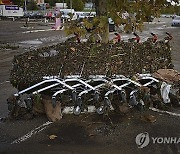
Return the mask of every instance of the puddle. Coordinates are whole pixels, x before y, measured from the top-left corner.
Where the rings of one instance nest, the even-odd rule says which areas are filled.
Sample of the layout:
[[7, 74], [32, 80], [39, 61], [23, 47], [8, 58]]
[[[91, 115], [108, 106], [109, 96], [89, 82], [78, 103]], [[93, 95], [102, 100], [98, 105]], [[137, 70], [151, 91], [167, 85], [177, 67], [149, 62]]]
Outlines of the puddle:
[[130, 37], [127, 35], [122, 36], [123, 39], [128, 39]]
[[55, 29], [47, 29], [43, 30], [45, 29], [42, 29], [38, 30], [32, 30], [23, 32], [21, 32], [26, 34], [27, 33], [35, 33], [40, 32], [53, 31]]
[[167, 28], [167, 25], [165, 25], [161, 26], [154, 29], [163, 29]]
[[34, 45], [38, 45], [43, 43], [43, 42], [36, 40], [33, 40], [29, 41], [24, 41], [19, 43], [21, 44], [25, 44]]
[[144, 37], [142, 38], [141, 36], [141, 42], [143, 42], [147, 41], [148, 38], [151, 38], [149, 37]]
[[167, 22], [163, 22], [159, 21], [161, 22], [145, 22], [146, 24], [153, 25], [161, 24], [165, 24]]
[[123, 41], [128, 42], [129, 36], [128, 35], [124, 35], [123, 37], [122, 35], [122, 40], [125, 40]]
[[179, 27], [178, 27], [169, 26], [165, 28], [170, 29], [179, 28]]

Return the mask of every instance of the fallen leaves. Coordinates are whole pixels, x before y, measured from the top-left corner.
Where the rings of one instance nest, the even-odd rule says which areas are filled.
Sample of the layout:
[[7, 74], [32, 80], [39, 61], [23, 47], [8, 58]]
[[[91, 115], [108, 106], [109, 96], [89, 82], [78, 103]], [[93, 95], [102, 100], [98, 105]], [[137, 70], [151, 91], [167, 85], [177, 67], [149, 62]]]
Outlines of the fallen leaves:
[[71, 51], [75, 52], [77, 50], [73, 47], [69, 48], [71, 49]]
[[142, 115], [141, 118], [142, 121], [153, 123], [156, 122], [156, 117], [152, 115], [148, 114], [149, 115]]
[[[65, 42], [56, 45], [44, 47], [39, 49], [24, 53], [21, 55], [15, 56], [13, 62], [13, 68], [11, 71], [10, 80], [12, 85], [20, 90], [24, 89], [38, 82], [42, 81], [43, 76], [57, 76], [60, 71], [62, 76], [72, 74], [76, 74], [80, 73], [83, 67], [82, 76], [87, 77], [93, 74], [99, 74], [106, 75], [119, 74], [131, 76], [137, 73], [142, 73], [142, 69], [146, 73], [151, 73], [156, 71], [161, 68], [171, 68], [172, 66], [170, 49], [162, 42], [158, 42], [152, 45], [151, 43], [147, 42], [140, 43], [122, 42], [114, 44], [103, 44], [99, 46], [95, 44], [86, 42], [82, 43], [69, 42]], [[45, 52], [51, 55], [50, 57], [46, 55], [42, 56]], [[85, 61], [85, 65], [83, 65]]]
[[49, 138], [51, 140], [53, 140], [58, 137], [55, 135], [50, 135]]

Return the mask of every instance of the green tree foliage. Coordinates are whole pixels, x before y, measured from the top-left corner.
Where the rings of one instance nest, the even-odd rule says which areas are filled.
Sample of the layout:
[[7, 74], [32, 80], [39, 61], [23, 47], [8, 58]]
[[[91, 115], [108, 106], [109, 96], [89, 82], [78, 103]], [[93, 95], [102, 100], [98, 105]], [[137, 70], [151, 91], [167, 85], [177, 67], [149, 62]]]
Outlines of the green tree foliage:
[[55, 6], [55, 3], [64, 3], [62, 2], [66, 3], [66, 0], [45, 0], [45, 3], [49, 3], [50, 6]]
[[45, 3], [49, 3], [50, 6], [55, 6], [55, 3], [57, 2], [50, 0], [45, 0]]
[[28, 1], [27, 5], [27, 9], [30, 10], [37, 10], [38, 8], [36, 2], [33, 0], [29, 0], [31, 1]]
[[[96, 8], [96, 12], [103, 12], [105, 11], [101, 9], [103, 8], [107, 8], [108, 16], [111, 17], [117, 26], [121, 24], [125, 24], [125, 30], [128, 31], [134, 30], [138, 30], [142, 31], [143, 26], [143, 22], [151, 21], [152, 17], [159, 17], [164, 7], [165, 8], [172, 6], [171, 3], [166, 0], [112, 0], [104, 0], [103, 3], [102, 0], [96, 0], [95, 2]], [[125, 11], [126, 11], [129, 13], [129, 17], [127, 19], [123, 19], [122, 17], [122, 13]], [[174, 2], [178, 3], [180, 1], [178, 0], [174, 0]], [[105, 3], [104, 1], [108, 1]], [[102, 13], [97, 13], [100, 14]]]
[[[84, 8], [85, 2], [82, 0], [72, 0], [72, 8], [76, 11], [82, 11]], [[71, 0], [66, 0], [68, 7], [71, 8], [71, 3], [70, 5]]]
[[[86, 2], [88, 1], [84, 0], [72, 0], [72, 7], [74, 9], [77, 11], [82, 11], [84, 8], [85, 1]], [[71, 7], [70, 4], [70, 2], [71, 0], [45, 0], [45, 3], [49, 3], [51, 7], [52, 6], [55, 6], [55, 3], [67, 3], [69, 9]]]
[[167, 7], [162, 9], [162, 14], [175, 14], [180, 15], [180, 6], [169, 6]]
[[69, 21], [69, 22], [65, 24], [65, 31], [67, 35], [73, 34], [76, 33], [80, 36], [84, 36], [86, 34], [86, 30], [85, 27], [81, 26], [82, 25], [78, 22], [74, 20], [73, 20]]
[[[143, 22], [151, 21], [151, 17], [159, 17], [162, 11], [167, 8], [171, 8], [172, 6], [170, 1], [164, 0], [92, 0], [95, 5], [96, 13], [97, 17], [93, 19], [94, 20], [89, 23], [89, 25], [87, 21], [83, 22], [85, 27], [90, 27], [94, 26], [95, 28], [91, 35], [94, 35], [98, 33], [96, 32], [101, 33], [102, 38], [104, 43], [108, 42], [108, 17], [111, 17], [117, 26], [124, 24], [125, 26], [125, 30], [126, 32], [130, 32], [138, 30], [142, 31], [143, 29]], [[129, 15], [127, 18], [123, 18], [122, 14], [125, 12], [126, 11], [127, 11]], [[180, 2], [178, 1], [180, 0], [172, 0], [176, 3]], [[176, 12], [179, 9], [175, 7], [172, 8], [176, 8]]]
[[24, 0], [12, 0], [12, 3], [19, 6], [23, 6], [24, 4]]

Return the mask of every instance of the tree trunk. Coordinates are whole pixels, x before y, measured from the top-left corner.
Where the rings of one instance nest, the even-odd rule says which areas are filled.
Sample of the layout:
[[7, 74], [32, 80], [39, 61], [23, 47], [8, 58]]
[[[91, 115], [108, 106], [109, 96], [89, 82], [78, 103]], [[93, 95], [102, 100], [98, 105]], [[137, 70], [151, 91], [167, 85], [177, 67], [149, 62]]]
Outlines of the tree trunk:
[[104, 27], [104, 30], [102, 34], [102, 43], [108, 43], [109, 41], [109, 26], [108, 21], [107, 23]]
[[105, 23], [103, 31], [101, 35], [102, 37], [102, 43], [108, 43], [109, 39], [109, 26], [107, 14], [108, 13], [107, 8], [107, 0], [95, 0], [95, 3], [96, 15], [101, 18], [101, 17], [105, 17], [107, 18], [107, 22]]

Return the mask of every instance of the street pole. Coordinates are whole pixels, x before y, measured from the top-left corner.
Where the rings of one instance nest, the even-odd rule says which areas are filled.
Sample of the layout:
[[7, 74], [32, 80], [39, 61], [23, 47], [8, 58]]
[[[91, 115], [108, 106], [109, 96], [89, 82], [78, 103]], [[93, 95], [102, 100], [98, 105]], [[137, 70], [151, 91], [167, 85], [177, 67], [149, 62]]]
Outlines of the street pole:
[[24, 11], [27, 12], [27, 4], [26, 0], [24, 2]]
[[63, 10], [64, 8], [64, 0], [63, 1]]
[[70, 4], [71, 12], [72, 14], [72, 0], [70, 0]]

